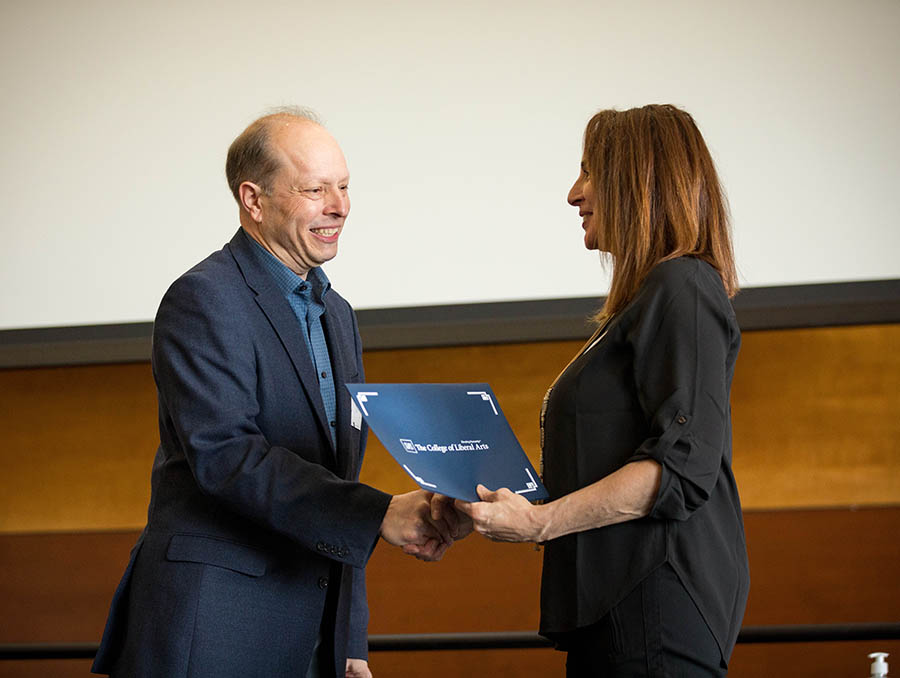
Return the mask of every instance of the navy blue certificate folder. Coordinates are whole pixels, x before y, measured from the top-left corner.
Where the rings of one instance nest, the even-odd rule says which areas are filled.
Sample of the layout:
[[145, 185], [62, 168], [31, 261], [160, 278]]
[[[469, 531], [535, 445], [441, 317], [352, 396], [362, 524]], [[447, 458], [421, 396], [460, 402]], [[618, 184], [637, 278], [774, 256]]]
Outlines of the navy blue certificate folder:
[[546, 499], [547, 492], [516, 438], [488, 384], [367, 384], [347, 384], [353, 404], [388, 451], [422, 489], [469, 501], [479, 501], [475, 487], [480, 483], [493, 490], [505, 487], [531, 500]]

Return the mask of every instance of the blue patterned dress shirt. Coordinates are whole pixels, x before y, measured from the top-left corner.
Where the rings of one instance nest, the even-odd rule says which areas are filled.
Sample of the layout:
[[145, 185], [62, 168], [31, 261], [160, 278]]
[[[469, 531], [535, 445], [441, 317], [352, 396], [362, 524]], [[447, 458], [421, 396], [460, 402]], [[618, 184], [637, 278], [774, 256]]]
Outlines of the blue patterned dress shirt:
[[325, 311], [324, 297], [330, 290], [330, 282], [322, 269], [318, 267], [311, 269], [305, 281], [248, 235], [260, 262], [272, 276], [276, 284], [290, 305], [298, 321], [301, 333], [304, 338], [317, 374], [320, 391], [330, 429], [331, 438], [336, 448], [336, 404], [333, 372], [321, 318]]

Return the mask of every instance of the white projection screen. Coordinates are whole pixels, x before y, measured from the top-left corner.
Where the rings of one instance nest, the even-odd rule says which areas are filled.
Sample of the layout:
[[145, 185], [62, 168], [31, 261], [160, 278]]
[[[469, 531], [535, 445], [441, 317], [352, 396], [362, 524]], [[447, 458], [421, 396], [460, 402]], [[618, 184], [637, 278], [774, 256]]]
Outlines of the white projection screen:
[[3, 200], [0, 330], [149, 321], [171, 280], [229, 239], [237, 227], [237, 209], [224, 182], [224, 156], [230, 141], [253, 119], [275, 105], [298, 104], [316, 109], [343, 147], [351, 170], [352, 209], [337, 258], [325, 267], [335, 286], [359, 309], [603, 295], [609, 280], [595, 253], [583, 250], [579, 218], [564, 199], [578, 168], [583, 125], [595, 110], [666, 102], [693, 113], [716, 159], [730, 201], [741, 280], [745, 287], [900, 278], [900, 3], [896, 0], [686, 1], [424, 2], [187, 1], [32, 0], [0, 8], [3, 146], [0, 179]]

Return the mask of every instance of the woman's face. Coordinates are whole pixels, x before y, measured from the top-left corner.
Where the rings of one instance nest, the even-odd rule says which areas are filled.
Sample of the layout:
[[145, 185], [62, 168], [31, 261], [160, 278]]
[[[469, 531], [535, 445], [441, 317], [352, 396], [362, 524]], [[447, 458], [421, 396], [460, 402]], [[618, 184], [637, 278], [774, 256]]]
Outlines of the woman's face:
[[587, 169], [586, 163], [583, 159], [579, 175], [568, 194], [567, 201], [579, 210], [579, 214], [582, 218], [582, 227], [584, 231], [584, 246], [590, 250], [601, 250], [598, 231], [594, 217], [595, 195]]

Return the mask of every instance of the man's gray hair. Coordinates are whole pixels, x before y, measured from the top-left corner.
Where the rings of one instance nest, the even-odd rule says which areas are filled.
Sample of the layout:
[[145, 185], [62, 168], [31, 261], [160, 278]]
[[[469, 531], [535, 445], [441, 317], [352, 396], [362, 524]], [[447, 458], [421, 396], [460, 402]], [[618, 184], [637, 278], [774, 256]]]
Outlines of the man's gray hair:
[[297, 118], [307, 120], [324, 127], [324, 123], [320, 115], [314, 109], [306, 107], [294, 105], [284, 105], [268, 109], [260, 119], [284, 117], [285, 118]]
[[232, 143], [228, 151], [225, 170], [227, 182], [236, 201], [240, 204], [239, 186], [247, 180], [258, 185], [266, 195], [271, 193], [271, 179], [280, 167], [280, 162], [271, 151], [269, 141], [273, 124], [280, 121], [305, 120], [323, 126], [320, 116], [312, 109], [299, 106], [282, 106], [268, 110], [265, 115], [252, 122]]

